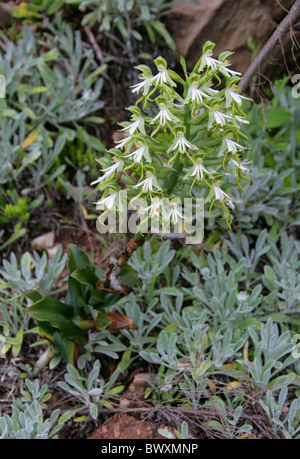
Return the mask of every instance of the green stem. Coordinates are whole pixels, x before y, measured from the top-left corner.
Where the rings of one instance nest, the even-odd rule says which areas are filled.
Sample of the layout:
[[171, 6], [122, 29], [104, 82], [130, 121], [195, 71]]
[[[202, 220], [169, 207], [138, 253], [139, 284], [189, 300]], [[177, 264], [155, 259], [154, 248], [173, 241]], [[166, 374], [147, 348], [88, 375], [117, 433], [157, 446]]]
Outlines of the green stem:
[[167, 194], [169, 195], [172, 193], [173, 189], [176, 184], [178, 180], [179, 174], [182, 171], [183, 167], [182, 160], [182, 156], [180, 153], [175, 160], [173, 168], [174, 170], [166, 181], [165, 187], [164, 188]]
[[185, 106], [184, 121], [184, 125], [186, 128], [185, 136], [189, 141], [190, 139], [190, 126], [191, 112], [190, 112], [188, 104]]

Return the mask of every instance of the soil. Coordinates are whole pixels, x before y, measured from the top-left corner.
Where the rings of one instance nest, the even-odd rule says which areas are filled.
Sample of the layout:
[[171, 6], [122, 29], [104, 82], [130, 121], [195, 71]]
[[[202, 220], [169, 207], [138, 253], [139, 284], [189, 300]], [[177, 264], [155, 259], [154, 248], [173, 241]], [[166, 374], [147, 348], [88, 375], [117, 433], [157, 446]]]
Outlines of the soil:
[[119, 414], [116, 414], [107, 421], [90, 436], [89, 439], [130, 439], [166, 439], [158, 433], [158, 429], [167, 429], [174, 432], [175, 430], [163, 424], [159, 424], [143, 420], [139, 420], [132, 416], [123, 413]]

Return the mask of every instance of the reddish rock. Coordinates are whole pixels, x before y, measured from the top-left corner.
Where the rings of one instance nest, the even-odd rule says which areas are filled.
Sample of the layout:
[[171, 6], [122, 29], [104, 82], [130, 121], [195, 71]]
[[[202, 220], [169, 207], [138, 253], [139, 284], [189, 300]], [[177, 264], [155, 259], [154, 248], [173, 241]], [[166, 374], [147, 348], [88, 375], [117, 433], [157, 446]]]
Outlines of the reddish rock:
[[[263, 46], [268, 40], [287, 12], [282, 8], [289, 9], [293, 3], [293, 0], [280, 0], [281, 7], [276, 0], [202, 0], [197, 4], [186, 2], [176, 2], [169, 16], [169, 27], [176, 43], [177, 49], [177, 57], [184, 56], [187, 61], [188, 68], [191, 69], [200, 56], [203, 44], [208, 40], [212, 41], [216, 44], [214, 56], [225, 50], [234, 51], [234, 55], [230, 56], [231, 68], [244, 73], [252, 61], [252, 52], [247, 43], [250, 36], [255, 44]], [[268, 73], [278, 69], [278, 64], [282, 71], [284, 65], [281, 47], [277, 46], [267, 62], [263, 64], [261, 71]], [[285, 45], [286, 61], [293, 66], [293, 59], [290, 39], [288, 36]]]
[[88, 439], [166, 439], [158, 433], [158, 429], [167, 429], [173, 432], [175, 431], [171, 427], [141, 420], [135, 418], [122, 413], [123, 414], [117, 414], [109, 419], [106, 423], [96, 430]]

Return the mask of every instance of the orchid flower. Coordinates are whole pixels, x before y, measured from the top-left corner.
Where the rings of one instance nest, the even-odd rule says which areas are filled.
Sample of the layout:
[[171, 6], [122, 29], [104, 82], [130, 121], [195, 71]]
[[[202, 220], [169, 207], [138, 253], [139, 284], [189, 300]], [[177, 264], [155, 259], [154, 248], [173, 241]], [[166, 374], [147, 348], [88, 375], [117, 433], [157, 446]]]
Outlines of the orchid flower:
[[234, 153], [232, 154], [236, 154], [238, 150], [241, 150], [246, 149], [246, 148], [234, 141], [229, 137], [224, 137], [224, 142], [228, 151]]
[[200, 158], [198, 158], [192, 171], [189, 175], [189, 176], [193, 176], [196, 177], [196, 180], [201, 181], [204, 179], [204, 173], [211, 177], [211, 174], [216, 171], [208, 171], [203, 165], [203, 160]]
[[101, 170], [106, 173], [95, 181], [91, 183], [91, 186], [102, 182], [111, 177], [116, 170], [122, 170], [123, 168], [124, 162], [121, 160], [119, 160], [112, 165], [107, 168]]
[[120, 130], [124, 131], [128, 131], [130, 135], [133, 135], [138, 128], [139, 128], [140, 124], [144, 125], [144, 119], [141, 117], [134, 117], [133, 115], [133, 119], [132, 123]]
[[117, 197], [118, 193], [119, 192], [115, 192], [103, 199], [98, 201], [96, 204], [96, 208], [97, 210], [102, 209], [102, 207], [103, 205], [106, 209], [111, 210], [113, 209], [115, 205], [115, 201]]
[[156, 178], [155, 175], [150, 172], [147, 172], [146, 176], [148, 176], [144, 180], [140, 182], [132, 188], [138, 188], [142, 186], [142, 192], [144, 193], [148, 193], [148, 191], [153, 191], [153, 187], [155, 187], [158, 189], [160, 189]]
[[167, 150], [169, 152], [178, 149], [181, 154], [185, 153], [187, 148], [192, 149], [190, 150], [195, 150], [197, 147], [193, 145], [185, 138], [184, 133], [183, 131], [178, 131], [176, 140], [172, 143], [171, 147]]
[[158, 113], [152, 120], [149, 124], [153, 124], [156, 120], [159, 120], [159, 124], [162, 126], [165, 126], [167, 121], [180, 122], [180, 120], [174, 115], [173, 115], [164, 103], [160, 103], [159, 105], [159, 109], [160, 109]]
[[140, 147], [125, 157], [132, 158], [134, 162], [141, 163], [142, 158], [146, 156], [147, 162], [151, 162], [151, 159], [149, 155], [149, 148], [147, 144], [142, 142], [139, 142], [137, 145]]

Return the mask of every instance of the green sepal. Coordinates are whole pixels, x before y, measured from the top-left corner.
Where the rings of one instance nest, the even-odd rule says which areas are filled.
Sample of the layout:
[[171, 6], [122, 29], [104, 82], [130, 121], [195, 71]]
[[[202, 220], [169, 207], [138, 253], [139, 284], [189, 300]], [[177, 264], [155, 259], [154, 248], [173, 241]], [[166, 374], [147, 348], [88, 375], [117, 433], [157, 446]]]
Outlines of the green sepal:
[[182, 56], [181, 55], [180, 62], [180, 63], [182, 67], [185, 74], [187, 73], [187, 69], [186, 62], [185, 58]]
[[167, 71], [169, 75], [172, 79], [173, 80], [176, 82], [181, 83], [183, 85], [185, 85], [186, 82], [174, 71], [170, 69], [167, 69]]
[[149, 66], [142, 64], [135, 67], [135, 68], [146, 75], [152, 76], [152, 72]]
[[222, 62], [226, 63], [227, 58], [232, 55], [234, 54], [234, 52], [228, 51], [224, 51], [219, 54], [218, 59], [219, 60]]

